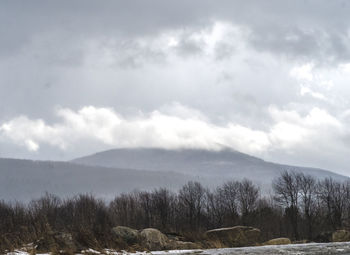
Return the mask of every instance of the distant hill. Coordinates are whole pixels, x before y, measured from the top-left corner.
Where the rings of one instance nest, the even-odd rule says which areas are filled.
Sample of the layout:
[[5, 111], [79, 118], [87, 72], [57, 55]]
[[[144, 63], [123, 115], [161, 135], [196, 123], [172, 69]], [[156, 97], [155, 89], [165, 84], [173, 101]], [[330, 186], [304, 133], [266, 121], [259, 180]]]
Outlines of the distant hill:
[[159, 171], [171, 171], [193, 176], [202, 177], [207, 184], [219, 184], [223, 181], [229, 179], [237, 179], [248, 178], [264, 186], [270, 184], [272, 180], [285, 170], [295, 170], [321, 178], [330, 177], [340, 180], [344, 180], [348, 178], [330, 171], [313, 168], [292, 166], [273, 163], [232, 150], [211, 151], [195, 149], [170, 150], [162, 149], [146, 149], [116, 149], [102, 152], [73, 160], [72, 162], [86, 165], [138, 169], [145, 169]]
[[265, 189], [270, 188], [271, 181], [283, 170], [294, 170], [303, 172], [320, 178], [329, 177], [339, 180], [344, 180], [349, 178], [326, 170], [301, 167], [296, 167], [272, 163], [235, 151], [229, 150], [217, 151], [195, 150], [133, 149], [116, 149], [95, 154], [68, 162], [37, 161], [0, 158], [0, 199], [25, 201], [38, 197], [47, 192], [62, 196], [71, 196], [80, 193], [91, 193], [97, 196], [109, 199], [120, 193], [136, 190], [150, 190], [161, 187], [166, 187], [174, 191], [190, 180], [198, 181], [211, 188], [221, 184], [227, 180], [247, 178], [252, 180]]
[[126, 169], [109, 168], [98, 166], [87, 166], [66, 162], [33, 161], [29, 160], [7, 159], [0, 159], [0, 199], [26, 201], [33, 198], [37, 198], [47, 192], [62, 196], [71, 196], [80, 193], [90, 193], [101, 197], [112, 198], [117, 194], [132, 191], [136, 189], [143, 190], [149, 190], [158, 187], [168, 187], [171, 189], [177, 189], [191, 178], [183, 174], [176, 173], [145, 171]]

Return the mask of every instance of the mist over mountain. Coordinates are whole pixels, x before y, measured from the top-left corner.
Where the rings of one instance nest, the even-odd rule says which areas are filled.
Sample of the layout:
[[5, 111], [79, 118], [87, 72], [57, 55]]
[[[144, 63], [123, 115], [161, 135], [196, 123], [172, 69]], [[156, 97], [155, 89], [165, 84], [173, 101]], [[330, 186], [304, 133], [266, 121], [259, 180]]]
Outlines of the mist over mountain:
[[345, 179], [346, 177], [327, 170], [305, 167], [300, 167], [273, 163], [236, 151], [229, 149], [218, 151], [212, 151], [197, 149], [191, 149], [173, 150], [146, 148], [138, 148], [134, 149], [117, 149], [101, 152], [88, 156], [76, 159], [71, 162], [92, 166], [99, 166], [138, 169], [140, 170], [145, 169], [163, 172], [171, 171], [197, 177], [201, 176], [206, 183], [210, 185], [219, 184], [228, 179], [241, 179], [246, 178], [251, 180], [262, 186], [269, 186], [272, 180], [279, 175], [281, 171], [290, 170], [301, 172], [320, 178], [329, 177], [336, 179]]
[[38, 198], [46, 192], [54, 194], [63, 197], [75, 195], [82, 193], [90, 193], [94, 195], [108, 199], [112, 198], [116, 195], [125, 192], [130, 192], [134, 190], [151, 190], [160, 186], [172, 189], [176, 189], [189, 180], [189, 177], [179, 173], [143, 171], [128, 169], [107, 168], [98, 166], [87, 166], [66, 162], [37, 161], [13, 159], [0, 159], [0, 199], [8, 200], [27, 201], [34, 198]]

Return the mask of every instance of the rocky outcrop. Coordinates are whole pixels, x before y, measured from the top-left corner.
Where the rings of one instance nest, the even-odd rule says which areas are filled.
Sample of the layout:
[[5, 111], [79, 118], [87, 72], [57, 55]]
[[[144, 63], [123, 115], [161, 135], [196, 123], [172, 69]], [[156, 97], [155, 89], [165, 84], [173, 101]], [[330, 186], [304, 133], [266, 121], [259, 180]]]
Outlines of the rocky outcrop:
[[252, 246], [257, 245], [260, 241], [260, 235], [261, 233], [259, 229], [251, 227], [243, 226], [234, 226], [236, 227], [223, 228], [210, 230], [206, 232], [207, 238], [211, 241], [217, 241], [221, 242], [224, 246], [231, 247], [235, 247]]
[[350, 232], [346, 230], [338, 230], [332, 233], [332, 242], [346, 242], [350, 241]]
[[157, 250], [161, 250], [166, 248], [169, 242], [169, 240], [166, 235], [165, 235], [158, 230], [153, 228], [146, 228], [148, 229], [143, 229], [140, 233], [140, 242], [141, 246], [151, 251]]
[[128, 227], [122, 226], [118, 226], [113, 228], [112, 229], [112, 233], [115, 238], [122, 240], [126, 243], [129, 244], [134, 244], [138, 242], [138, 231], [134, 229]]
[[291, 244], [291, 240], [288, 238], [274, 238], [276, 239], [272, 239], [264, 243], [264, 245], [284, 245]]
[[202, 247], [198, 244], [184, 241], [184, 237], [174, 233], [169, 234], [168, 236], [164, 234], [158, 230], [153, 228], [149, 228], [139, 231], [128, 227], [122, 226], [116, 226], [111, 231], [115, 239], [117, 245], [123, 244], [127, 246], [126, 247], [134, 245], [133, 247], [138, 247], [142, 249], [146, 249], [151, 251], [160, 250], [177, 250], [198, 249]]

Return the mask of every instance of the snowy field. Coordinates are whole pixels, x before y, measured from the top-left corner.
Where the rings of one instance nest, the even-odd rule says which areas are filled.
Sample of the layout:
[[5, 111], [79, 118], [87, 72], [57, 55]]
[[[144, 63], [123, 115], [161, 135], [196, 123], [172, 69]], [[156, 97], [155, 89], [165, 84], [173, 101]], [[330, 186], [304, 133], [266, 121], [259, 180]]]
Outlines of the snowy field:
[[[82, 252], [82, 254], [98, 254], [121, 255], [125, 254], [140, 255], [188, 255], [192, 254], [197, 255], [226, 255], [233, 254], [231, 255], [252, 254], [267, 254], [271, 255], [278, 254], [293, 254], [297, 255], [308, 254], [350, 254], [350, 242], [345, 242], [341, 243], [313, 243], [305, 244], [283, 245], [264, 246], [256, 247], [232, 248], [217, 249], [199, 250], [176, 250], [166, 251], [144, 252], [129, 253], [127, 252], [118, 252], [107, 250], [102, 253], [92, 250], [92, 249]], [[14, 251], [16, 252], [7, 253], [7, 255], [29, 255], [29, 253], [22, 251]]]

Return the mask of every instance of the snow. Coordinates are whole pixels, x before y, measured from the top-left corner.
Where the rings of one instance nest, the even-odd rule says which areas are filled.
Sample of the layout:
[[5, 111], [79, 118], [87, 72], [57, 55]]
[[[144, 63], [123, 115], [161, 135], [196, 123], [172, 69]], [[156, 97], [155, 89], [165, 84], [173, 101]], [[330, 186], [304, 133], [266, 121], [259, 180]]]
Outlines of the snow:
[[[303, 244], [281, 245], [261, 246], [253, 247], [231, 248], [214, 249], [202, 250], [175, 250], [165, 251], [143, 252], [139, 252], [129, 253], [125, 251], [118, 252], [113, 250], [107, 249], [102, 252], [97, 251], [90, 249], [82, 251], [81, 255], [88, 253], [115, 255], [124, 255], [128, 254], [133, 255], [200, 255], [254, 255], [267, 254], [271, 255], [278, 254], [299, 255], [316, 254], [350, 254], [350, 242], [344, 242], [342, 243], [313, 243]], [[29, 253], [19, 250], [12, 252], [6, 254], [8, 255], [29, 255]], [[42, 255], [50, 255], [48, 254], [39, 254]]]
[[[25, 251], [17, 250], [15, 250], [15, 251], [7, 253], [7, 255], [29, 255], [31, 254]], [[39, 254], [42, 255], [51, 255], [48, 253], [42, 253], [44, 254]]]

